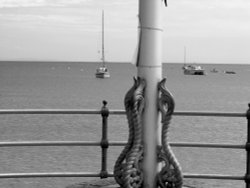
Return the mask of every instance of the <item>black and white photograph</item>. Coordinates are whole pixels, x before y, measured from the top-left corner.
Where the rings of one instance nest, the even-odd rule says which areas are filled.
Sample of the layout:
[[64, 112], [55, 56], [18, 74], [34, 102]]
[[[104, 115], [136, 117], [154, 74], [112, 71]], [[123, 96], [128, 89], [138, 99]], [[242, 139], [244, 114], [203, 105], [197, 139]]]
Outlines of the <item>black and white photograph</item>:
[[250, 188], [250, 0], [0, 0], [0, 188]]

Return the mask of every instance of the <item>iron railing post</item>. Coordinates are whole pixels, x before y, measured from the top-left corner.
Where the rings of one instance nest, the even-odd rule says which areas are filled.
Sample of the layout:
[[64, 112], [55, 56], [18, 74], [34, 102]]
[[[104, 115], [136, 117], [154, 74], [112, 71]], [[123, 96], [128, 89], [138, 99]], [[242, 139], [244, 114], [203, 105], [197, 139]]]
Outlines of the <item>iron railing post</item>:
[[248, 105], [248, 109], [246, 114], [247, 122], [247, 136], [246, 151], [247, 152], [246, 155], [246, 173], [245, 178], [246, 188], [250, 188], [250, 102]]
[[106, 178], [108, 177], [107, 164], [107, 152], [109, 145], [107, 133], [108, 133], [107, 130], [108, 123], [109, 109], [105, 106], [107, 105], [107, 101], [104, 100], [103, 102], [103, 106], [101, 110], [102, 120], [102, 138], [100, 144], [100, 145], [102, 149], [102, 166], [100, 174], [100, 178]]

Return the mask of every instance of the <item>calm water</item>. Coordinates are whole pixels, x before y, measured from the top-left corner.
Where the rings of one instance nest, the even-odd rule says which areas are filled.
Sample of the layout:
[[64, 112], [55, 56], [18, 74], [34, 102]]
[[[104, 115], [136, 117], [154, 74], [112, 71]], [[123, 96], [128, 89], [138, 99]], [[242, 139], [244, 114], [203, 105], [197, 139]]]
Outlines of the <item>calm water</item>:
[[[132, 77], [136, 75], [136, 67], [129, 64], [108, 64], [111, 75], [111, 79], [95, 79], [94, 74], [98, 64], [92, 63], [80, 63], [18, 62], [0, 62], [0, 109], [16, 108], [21, 109], [25, 108], [100, 109], [103, 99], [107, 100], [110, 109], [123, 109], [123, 97], [133, 83]], [[250, 101], [250, 89], [249, 80], [250, 66], [244, 65], [203, 65], [208, 72], [208, 76], [193, 76], [183, 75], [180, 64], [164, 64], [162, 76], [167, 77], [167, 86], [174, 96], [176, 104], [176, 111], [210, 111], [245, 112]], [[93, 141], [100, 140], [101, 132], [101, 117], [90, 115], [0, 115], [0, 141], [38, 140], [72, 140]], [[89, 171], [100, 172], [100, 149], [91, 147], [31, 147], [6, 148], [2, 147], [0, 155], [0, 173], [17, 172]], [[246, 142], [246, 118], [183, 117], [176, 116], [172, 119], [170, 134], [170, 142], [182, 142], [187, 141], [198, 142], [227, 143], [242, 144]], [[176, 155], [183, 168], [184, 173], [197, 173], [241, 175], [245, 175], [245, 150], [217, 149], [205, 149], [173, 148]], [[33, 178], [29, 179], [0, 179], [0, 187], [9, 188], [62, 188], [70, 184], [86, 181], [86, 178]], [[113, 141], [127, 140], [128, 131], [125, 116], [110, 116], [109, 121], [109, 138]], [[216, 187], [223, 188], [233, 187], [238, 188], [244, 187], [244, 183], [240, 181], [233, 181], [225, 180], [219, 181], [211, 180], [187, 179], [184, 184], [195, 187], [204, 188]], [[116, 147], [109, 147], [109, 171], [112, 171], [112, 167], [122, 148]], [[234, 70], [237, 74], [233, 75], [221, 73], [225, 70]], [[212, 68], [218, 69], [220, 73], [209, 73]]]

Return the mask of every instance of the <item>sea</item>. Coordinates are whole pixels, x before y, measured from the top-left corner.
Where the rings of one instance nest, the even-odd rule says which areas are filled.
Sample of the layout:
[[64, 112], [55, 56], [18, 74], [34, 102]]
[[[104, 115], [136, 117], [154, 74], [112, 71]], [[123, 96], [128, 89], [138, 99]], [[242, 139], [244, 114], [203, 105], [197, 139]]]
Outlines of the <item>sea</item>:
[[[137, 74], [137, 67], [129, 63], [107, 63], [111, 76], [108, 80], [95, 78], [95, 70], [101, 64], [92, 62], [1, 62], [0, 64], [0, 109], [101, 109], [103, 100], [107, 100], [109, 109], [115, 109], [124, 110], [123, 100], [126, 93], [133, 85], [133, 79]], [[162, 74], [167, 79], [166, 86], [173, 95], [176, 105], [175, 111], [201, 111], [234, 112], [246, 113], [250, 100], [250, 65], [226, 64], [202, 64], [208, 74], [204, 75], [183, 75], [182, 64], [174, 63], [164, 63]], [[0, 141], [91, 141], [101, 141], [101, 115], [0, 115]], [[100, 172], [101, 164], [101, 151], [100, 147], [77, 146], [69, 147], [40, 146], [42, 147], [0, 147], [0, 173], [51, 172]], [[170, 126], [169, 137], [169, 142], [199, 142], [241, 144], [245, 144], [247, 139], [247, 119], [230, 117], [205, 117], [173, 116]], [[184, 174], [220, 174], [244, 176], [246, 171], [246, 151], [239, 149], [184, 148], [178, 147], [172, 147], [176, 157], [180, 164]], [[69, 185], [89, 181], [94, 178], [64, 178], [14, 178], [0, 179], [0, 187], [5, 188], [64, 188]], [[184, 186], [196, 188], [241, 188], [245, 187], [244, 181], [237, 180], [185, 179]], [[109, 115], [108, 136], [110, 141], [126, 141], [128, 137], [128, 125], [125, 115]], [[114, 163], [123, 148], [118, 146], [110, 146], [108, 152], [108, 171], [112, 173]], [[224, 71], [233, 71], [237, 74], [225, 74]], [[216, 73], [209, 71], [215, 68], [219, 71]]]

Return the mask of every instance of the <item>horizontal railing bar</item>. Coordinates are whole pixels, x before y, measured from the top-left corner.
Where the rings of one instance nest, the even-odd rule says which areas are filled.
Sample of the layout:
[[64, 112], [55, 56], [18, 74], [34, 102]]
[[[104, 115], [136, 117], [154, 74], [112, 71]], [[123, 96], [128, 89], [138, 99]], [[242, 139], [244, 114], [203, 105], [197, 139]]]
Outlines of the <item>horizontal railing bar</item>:
[[[222, 143], [203, 143], [187, 142], [169, 142], [170, 146], [175, 147], [196, 147], [213, 148], [222, 148], [239, 149], [245, 149], [245, 145], [243, 144], [238, 144]], [[109, 145], [114, 146], [123, 146], [127, 143], [124, 141], [116, 141], [114, 142], [109, 142]]]
[[[209, 116], [226, 117], [246, 117], [246, 113], [244, 112], [245, 113], [231, 112], [209, 112], [211, 111], [206, 112], [202, 112], [198, 111], [200, 112], [192, 111], [177, 111], [173, 113], [173, 115], [180, 116]], [[112, 114], [121, 115], [127, 113], [123, 110], [109, 110], [109, 113]]]
[[224, 117], [246, 117], [246, 113], [229, 112], [199, 112], [191, 111], [193, 112], [186, 111], [182, 111], [184, 112], [174, 112], [173, 115], [180, 116], [207, 116]]
[[[0, 111], [0, 115], [3, 114], [101, 114], [101, 112], [100, 110], [80, 109], [1, 109]], [[173, 115], [180, 116], [208, 116], [227, 117], [246, 117], [246, 113], [228, 112], [205, 112], [185, 111], [179, 111], [175, 112], [174, 111]], [[109, 114], [118, 115], [123, 115], [125, 114], [125, 110], [109, 110]]]
[[[0, 147], [9, 147], [28, 146], [100, 146], [100, 142], [96, 141], [97, 142], [93, 141], [19, 141], [15, 142], [11, 141], [13, 142], [0, 142]], [[176, 147], [195, 147], [214, 148], [221, 148], [240, 149], [245, 149], [245, 145], [241, 144], [230, 144], [226, 143], [222, 144], [218, 143], [204, 143], [184, 142], [174, 142], [169, 144], [171, 145], [169, 146]], [[111, 146], [124, 146], [126, 145], [126, 141], [110, 141], [109, 144]]]
[[19, 141], [15, 142], [0, 142], [0, 147], [9, 147], [26, 146], [100, 146], [100, 142], [88, 141]]
[[5, 109], [1, 109], [0, 112], [0, 114], [101, 114], [101, 112], [100, 110], [96, 110], [80, 109]]
[[112, 109], [114, 110], [110, 109], [109, 110], [109, 114], [118, 115], [125, 115], [126, 113], [126, 111], [124, 110]]
[[40, 173], [4, 173], [0, 174], [0, 178], [43, 178], [60, 177], [100, 177], [100, 173], [86, 172], [42, 172]]
[[[4, 173], [0, 174], [0, 178], [42, 178], [61, 177], [100, 177], [100, 173], [88, 172], [42, 172], [40, 173]], [[234, 180], [244, 180], [245, 178], [245, 176], [235, 176], [231, 175], [211, 174], [184, 174], [183, 177], [186, 178], [208, 179], [215, 179]], [[107, 177], [114, 177], [114, 174], [112, 173], [108, 173]]]
[[245, 176], [240, 176], [230, 175], [214, 174], [184, 174], [183, 177], [186, 178], [190, 178], [205, 179], [217, 179], [232, 180], [245, 180]]
[[175, 143], [170, 143], [170, 146], [177, 147], [194, 147], [211, 148], [221, 148], [238, 149], [245, 149], [245, 145], [243, 144], [236, 144], [220, 143], [203, 143], [187, 142], [177, 142]]

